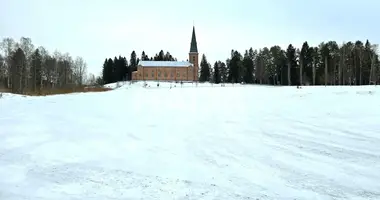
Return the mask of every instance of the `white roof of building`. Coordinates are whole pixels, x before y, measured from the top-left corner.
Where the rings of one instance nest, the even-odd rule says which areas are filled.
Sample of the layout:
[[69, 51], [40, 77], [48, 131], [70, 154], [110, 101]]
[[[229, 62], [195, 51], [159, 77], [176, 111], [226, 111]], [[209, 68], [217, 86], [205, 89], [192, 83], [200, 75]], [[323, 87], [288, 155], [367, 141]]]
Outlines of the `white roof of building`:
[[139, 61], [138, 65], [144, 67], [186, 67], [193, 66], [193, 64], [187, 61]]

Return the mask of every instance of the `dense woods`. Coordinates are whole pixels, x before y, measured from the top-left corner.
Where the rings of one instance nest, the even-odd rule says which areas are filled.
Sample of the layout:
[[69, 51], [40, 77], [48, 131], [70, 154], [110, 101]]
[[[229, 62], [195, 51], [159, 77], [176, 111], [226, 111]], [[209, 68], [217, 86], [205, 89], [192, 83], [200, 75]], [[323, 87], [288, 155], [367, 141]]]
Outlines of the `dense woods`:
[[[378, 84], [380, 81], [380, 64], [378, 52], [378, 45], [372, 44], [367, 40], [363, 43], [362, 41], [348, 42], [340, 44], [334, 41], [323, 42], [316, 46], [310, 46], [306, 40], [301, 47], [296, 47], [291, 44], [284, 50], [279, 46], [265, 47], [257, 49], [250, 48], [241, 53], [236, 50], [231, 50], [230, 57], [224, 61], [218, 60], [211, 65], [204, 54], [201, 57], [199, 72], [199, 82], [230, 83], [237, 83], [281, 85], [363, 85]], [[149, 57], [143, 51], [139, 59], [134, 51], [131, 54], [129, 64], [125, 57], [106, 59], [103, 66], [103, 82], [109, 83], [121, 80], [130, 80], [132, 71], [136, 70], [136, 66], [139, 60], [175, 60], [168, 51], [165, 55], [162, 50], [153, 57]]]
[[[334, 41], [323, 42], [316, 46], [311, 46], [305, 41], [302, 46], [296, 47], [291, 44], [284, 50], [279, 46], [265, 47], [257, 49], [250, 48], [241, 53], [236, 50], [231, 50], [230, 55], [225, 61], [217, 60], [210, 64], [205, 54], [200, 55], [199, 82], [226, 83], [236, 83], [282, 85], [363, 85], [378, 84], [380, 80], [380, 64], [378, 52], [378, 45], [372, 44], [367, 40], [364, 42], [358, 41], [339, 44]], [[140, 60], [163, 61], [174, 61], [178, 60], [168, 52], [160, 51], [150, 58], [144, 51], [139, 56], [134, 50], [128, 58], [120, 56], [105, 59], [101, 75], [96, 78], [93, 74], [87, 75], [87, 63], [80, 57], [72, 58], [69, 53], [62, 53], [57, 50], [50, 54], [43, 46], [35, 48], [30, 38], [22, 37], [18, 42], [11, 38], [5, 38], [0, 41], [0, 88], [10, 89], [14, 93], [38, 92], [58, 88], [73, 88], [86, 84], [105, 84], [120, 81], [131, 80], [132, 71], [137, 70], [137, 65]]]
[[231, 50], [231, 57], [226, 60], [226, 64], [220, 61], [216, 61], [212, 70], [209, 64], [204, 64], [206, 58], [203, 54], [200, 69], [200, 77], [207, 77], [205, 78], [200, 78], [200, 81], [225, 82], [240, 83], [240, 82], [261, 84], [282, 85], [363, 85], [378, 84], [380, 80], [380, 66], [377, 45], [371, 44], [368, 40], [364, 43], [360, 41], [343, 43], [340, 45], [334, 41], [323, 42], [314, 47], [305, 42], [299, 49], [290, 44], [288, 45], [287, 49], [283, 49], [279, 46], [266, 47], [254, 50], [251, 48], [242, 54], [235, 50]]
[[[18, 42], [11, 38], [3, 38], [0, 44], [1, 49], [0, 58], [0, 88], [10, 89], [14, 93], [24, 94], [25, 93], [37, 93], [43, 90], [52, 90], [58, 88], [73, 88], [84, 85], [87, 78], [87, 65], [83, 58], [78, 56], [74, 59], [67, 53], [62, 53], [58, 51], [50, 53], [42, 46], [35, 48], [30, 38], [22, 37]], [[94, 75], [90, 75], [90, 80], [94, 81]]]

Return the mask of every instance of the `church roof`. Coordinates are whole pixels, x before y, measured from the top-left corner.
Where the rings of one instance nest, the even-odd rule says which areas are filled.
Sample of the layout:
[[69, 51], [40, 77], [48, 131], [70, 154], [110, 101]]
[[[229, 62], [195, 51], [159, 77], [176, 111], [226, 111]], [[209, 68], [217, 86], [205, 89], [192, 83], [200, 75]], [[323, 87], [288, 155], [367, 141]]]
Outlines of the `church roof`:
[[186, 67], [193, 66], [193, 64], [187, 61], [139, 61], [138, 65], [144, 67]]
[[193, 52], [198, 53], [196, 38], [195, 33], [195, 28], [193, 25], [193, 29], [191, 43], [190, 52]]

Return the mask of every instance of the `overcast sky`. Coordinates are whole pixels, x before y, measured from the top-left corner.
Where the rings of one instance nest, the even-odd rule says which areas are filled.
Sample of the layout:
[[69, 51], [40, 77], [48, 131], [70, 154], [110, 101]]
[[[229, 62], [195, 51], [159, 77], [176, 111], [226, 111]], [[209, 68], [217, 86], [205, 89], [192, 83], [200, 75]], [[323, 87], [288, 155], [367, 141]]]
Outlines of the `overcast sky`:
[[69, 52], [73, 57], [82, 56], [88, 64], [89, 72], [99, 75], [105, 58], [121, 55], [129, 59], [131, 51], [135, 50], [139, 58], [143, 49], [149, 56], [153, 56], [161, 50], [168, 51], [179, 60], [186, 60], [189, 52], [193, 22], [194, 20], [199, 53], [207, 56], [209, 62], [213, 64], [217, 60], [225, 61], [229, 56], [232, 48], [242, 52], [250, 47], [257, 48], [274, 45], [279, 45], [285, 48], [290, 43], [299, 48], [306, 39], [312, 45], [316, 45], [322, 41], [334, 40], [338, 42], [370, 39], [372, 43], [379, 43], [380, 37], [380, 1], [376, 0], [230, 0], [217, 1], [183, 0], [86, 0], [0, 0], [0, 38], [11, 37], [18, 41], [21, 36], [30, 37], [35, 46], [44, 46], [50, 53], [57, 49], [63, 52]]

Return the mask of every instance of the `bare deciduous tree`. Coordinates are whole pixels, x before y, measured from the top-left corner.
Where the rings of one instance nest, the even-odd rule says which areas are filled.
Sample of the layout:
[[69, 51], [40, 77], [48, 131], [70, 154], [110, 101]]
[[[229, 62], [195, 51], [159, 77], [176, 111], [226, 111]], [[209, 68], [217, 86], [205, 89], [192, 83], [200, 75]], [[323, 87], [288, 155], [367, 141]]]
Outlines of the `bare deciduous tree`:
[[76, 76], [76, 81], [79, 85], [83, 85], [84, 81], [85, 81], [85, 77], [87, 65], [84, 61], [82, 57], [78, 57], [75, 59], [74, 68], [74, 73]]
[[11, 59], [12, 53], [14, 49], [15, 45], [15, 41], [11, 38], [4, 38], [2, 41], [0, 46], [4, 53], [5, 61], [5, 67], [6, 73], [5, 71], [7, 78], [7, 87], [10, 88], [11, 86]]

